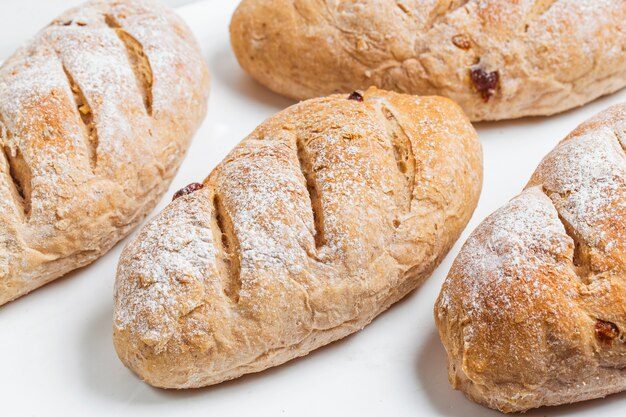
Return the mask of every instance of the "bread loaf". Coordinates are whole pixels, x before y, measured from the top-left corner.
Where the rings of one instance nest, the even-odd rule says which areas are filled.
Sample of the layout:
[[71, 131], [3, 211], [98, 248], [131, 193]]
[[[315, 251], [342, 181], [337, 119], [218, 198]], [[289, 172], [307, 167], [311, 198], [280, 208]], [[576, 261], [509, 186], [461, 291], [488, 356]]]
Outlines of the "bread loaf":
[[202, 184], [195, 184], [176, 194], [178, 198], [146, 226], [123, 251], [117, 274], [114, 310], [114, 344], [123, 363], [151, 385], [170, 388], [185, 388], [209, 385], [280, 364], [355, 332], [420, 284], [441, 261], [466, 224], [475, 208], [482, 183], [481, 148], [471, 124], [457, 105], [444, 98], [416, 97], [370, 89], [363, 95], [357, 93], [315, 99], [295, 105], [264, 122], [226, 157]]
[[433, 94], [445, 96], [457, 101], [473, 121], [505, 119], [534, 115], [549, 115], [582, 105], [600, 96], [613, 92], [626, 86], [626, 6], [624, 0], [404, 0], [400, 1], [366, 0], [361, 1], [341, 0], [331, 2], [314, 0], [243, 0], [233, 17], [231, 24], [231, 42], [241, 66], [262, 84], [283, 95], [301, 99], [372, 86], [413, 94]]
[[152, 208], [165, 190], [184, 156], [189, 140], [205, 114], [208, 89], [208, 73], [192, 34], [181, 20], [166, 8], [150, 0], [91, 1], [60, 16], [3, 63], [0, 69], [0, 304], [5, 303], [96, 259], [130, 231]]
[[619, 105], [608, 110], [577, 128], [544, 159], [521, 194], [489, 217], [471, 236], [455, 261], [435, 306], [435, 316], [442, 340], [448, 353], [448, 370], [451, 383], [475, 401], [505, 412], [515, 412], [546, 405], [556, 405], [601, 397], [626, 389], [626, 159], [623, 152], [626, 142], [626, 105]]

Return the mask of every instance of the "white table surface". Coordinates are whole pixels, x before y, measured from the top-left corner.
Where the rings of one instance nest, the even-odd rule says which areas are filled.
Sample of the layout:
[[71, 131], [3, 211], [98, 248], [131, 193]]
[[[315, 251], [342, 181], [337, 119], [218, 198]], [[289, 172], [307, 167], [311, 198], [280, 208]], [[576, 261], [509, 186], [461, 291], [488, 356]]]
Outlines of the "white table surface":
[[[483, 218], [519, 192], [542, 157], [563, 137], [579, 123], [610, 105], [626, 99], [626, 91], [556, 117], [526, 119], [518, 121], [478, 124], [477, 129], [484, 147], [485, 177], [481, 200], [473, 218], [462, 237], [443, 263], [423, 286], [378, 318], [361, 332], [278, 368], [210, 388], [175, 392], [156, 389], [143, 383], [119, 363], [111, 342], [112, 294], [117, 260], [126, 239], [100, 260], [0, 309], [0, 415], [5, 416], [269, 416], [443, 416], [456, 417], [501, 415], [470, 402], [460, 393], [452, 390], [447, 381], [444, 352], [435, 329], [432, 308], [442, 282], [462, 243]], [[212, 89], [208, 116], [195, 138], [188, 155], [169, 192], [155, 211], [162, 209], [173, 192], [190, 182], [202, 180], [233, 146], [267, 117], [293, 103], [256, 84], [240, 70], [230, 49], [227, 30], [230, 16], [237, 4], [236, 0], [206, 0], [177, 8], [198, 37], [212, 73]], [[0, 0], [0, 60], [5, 59], [17, 46], [76, 0]], [[542, 409], [526, 414], [530, 416], [624, 416], [626, 394], [576, 405]], [[190, 0], [169, 0], [170, 5], [188, 4]]]

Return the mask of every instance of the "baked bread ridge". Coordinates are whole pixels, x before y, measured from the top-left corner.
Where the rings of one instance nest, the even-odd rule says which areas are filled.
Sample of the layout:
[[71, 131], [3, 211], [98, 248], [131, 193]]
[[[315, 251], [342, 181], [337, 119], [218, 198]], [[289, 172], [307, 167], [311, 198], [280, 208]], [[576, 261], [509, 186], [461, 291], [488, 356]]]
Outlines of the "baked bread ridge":
[[108, 250], [146, 216], [166, 190], [185, 154], [189, 141], [205, 114], [208, 92], [208, 71], [194, 38], [184, 22], [167, 8], [152, 0], [99, 1], [95, 0], [70, 10], [55, 20], [4, 62], [0, 69], [0, 306], [72, 270], [90, 263]]
[[451, 384], [475, 401], [504, 412], [517, 412], [547, 405], [556, 405], [602, 397], [626, 389], [626, 295], [624, 254], [626, 250], [624, 228], [626, 192], [626, 104], [608, 109], [576, 129], [543, 160], [522, 193], [489, 217], [474, 231], [455, 260], [435, 306], [435, 317], [441, 338], [448, 354], [448, 371]]
[[626, 50], [620, 46], [626, 42], [626, 2], [609, 0], [440, 0], [366, 1], [272, 0], [243, 0], [231, 20], [231, 42], [240, 65], [254, 78], [274, 91], [297, 100], [372, 86], [412, 94], [446, 96], [459, 103], [473, 121], [508, 119], [526, 116], [549, 115], [582, 105], [598, 97], [617, 91], [626, 85]]
[[354, 332], [420, 284], [436, 267], [463, 230], [476, 205], [482, 183], [482, 151], [475, 132], [462, 110], [447, 98], [404, 96], [372, 88], [363, 94], [338, 95], [306, 101], [286, 109], [264, 122], [214, 169], [200, 190], [176, 199], [129, 243], [121, 256], [116, 283], [114, 309], [114, 345], [123, 363], [151, 385], [168, 388], [185, 388], [206, 386], [278, 365]]

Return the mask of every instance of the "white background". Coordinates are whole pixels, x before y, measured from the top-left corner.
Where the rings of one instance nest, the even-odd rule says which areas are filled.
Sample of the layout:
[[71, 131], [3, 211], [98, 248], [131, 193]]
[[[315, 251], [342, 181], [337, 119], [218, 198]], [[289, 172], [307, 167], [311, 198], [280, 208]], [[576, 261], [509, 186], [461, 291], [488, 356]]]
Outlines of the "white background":
[[[563, 137], [579, 123], [609, 105], [626, 99], [626, 94], [618, 94], [556, 117], [527, 119], [519, 121], [477, 124], [477, 129], [484, 147], [485, 177], [483, 193], [477, 210], [467, 230], [441, 266], [424, 285], [360, 332], [300, 359], [262, 373], [205, 389], [175, 392], [155, 389], [141, 382], [118, 361], [111, 340], [112, 293], [117, 259], [127, 239], [98, 261], [0, 309], [0, 415], [5, 416], [277, 416], [446, 416], [455, 417], [500, 415], [495, 412], [473, 404], [460, 393], [452, 390], [447, 381], [444, 351], [435, 330], [432, 308], [442, 282], [462, 242], [483, 218], [519, 192], [542, 157]], [[202, 180], [233, 146], [267, 117], [292, 103], [257, 85], [240, 70], [229, 47], [227, 26], [237, 0], [209, 0], [195, 3], [183, 0], [168, 0], [169, 5], [181, 6], [177, 9], [197, 35], [212, 73], [212, 89], [208, 117], [196, 137], [185, 161], [168, 194], [157, 209], [164, 207], [173, 192], [190, 182]], [[0, 61], [9, 56], [15, 48], [63, 10], [79, 1], [43, 0], [0, 1]], [[608, 398], [577, 405], [537, 410], [528, 416], [624, 416], [626, 394]]]

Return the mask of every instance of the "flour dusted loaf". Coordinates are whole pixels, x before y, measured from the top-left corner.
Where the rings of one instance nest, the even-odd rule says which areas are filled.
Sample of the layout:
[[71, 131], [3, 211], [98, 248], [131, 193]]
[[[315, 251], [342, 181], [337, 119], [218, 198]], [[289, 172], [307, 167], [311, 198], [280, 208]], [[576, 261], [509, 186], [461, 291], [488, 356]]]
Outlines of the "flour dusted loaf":
[[181, 20], [166, 8], [150, 0], [91, 1], [59, 17], [3, 63], [0, 69], [0, 304], [5, 303], [96, 259], [132, 229], [152, 208], [165, 190], [183, 158], [190, 139], [205, 113], [208, 90], [208, 73], [192, 34]]
[[434, 94], [446, 96], [457, 101], [473, 121], [505, 119], [534, 115], [549, 115], [575, 107], [626, 86], [626, 0], [408, 0], [396, 1], [374, 0], [243, 0], [233, 17], [231, 25], [232, 44], [241, 66], [262, 84], [283, 95], [300, 99], [376, 85], [381, 88], [413, 94]]
[[463, 391], [473, 400], [505, 412], [523, 411], [535, 407], [567, 403], [601, 397], [626, 389], [626, 157], [626, 104], [608, 110], [580, 126], [562, 142], [542, 161], [524, 192], [489, 217], [470, 237], [455, 262], [445, 283], [435, 308], [436, 321], [448, 355], [449, 378], [454, 387]]
[[364, 94], [338, 95], [302, 102], [270, 118], [238, 145], [204, 182], [184, 191], [198, 190], [178, 198], [142, 230], [137, 238], [125, 248], [119, 264], [114, 310], [114, 342], [121, 361], [146, 381], [158, 387], [185, 388], [209, 385], [278, 365], [357, 331], [421, 283], [440, 262], [463, 229], [475, 208], [482, 184], [482, 153], [474, 130], [460, 108], [445, 98], [411, 96], [371, 89]]

